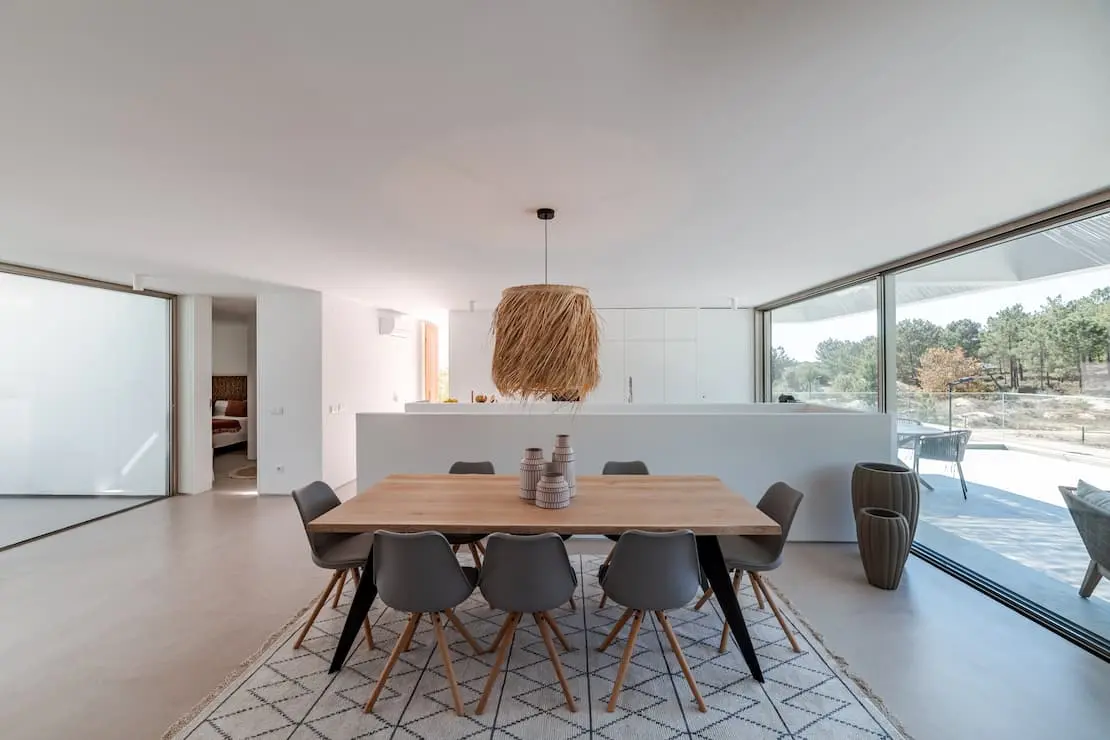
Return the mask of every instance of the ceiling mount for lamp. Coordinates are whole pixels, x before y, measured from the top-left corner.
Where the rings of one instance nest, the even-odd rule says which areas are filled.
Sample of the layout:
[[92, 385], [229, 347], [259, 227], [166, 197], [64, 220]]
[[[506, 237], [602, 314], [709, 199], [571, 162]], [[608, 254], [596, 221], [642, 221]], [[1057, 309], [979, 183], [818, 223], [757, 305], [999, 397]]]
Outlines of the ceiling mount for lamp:
[[547, 283], [548, 263], [548, 223], [554, 219], [555, 209], [546, 206], [536, 210], [537, 218], [544, 222], [544, 283], [516, 286], [505, 289], [493, 318], [494, 347], [492, 373], [495, 386], [503, 396], [518, 396], [524, 399], [556, 396], [582, 398], [600, 382], [598, 319], [587, 290], [578, 286]]

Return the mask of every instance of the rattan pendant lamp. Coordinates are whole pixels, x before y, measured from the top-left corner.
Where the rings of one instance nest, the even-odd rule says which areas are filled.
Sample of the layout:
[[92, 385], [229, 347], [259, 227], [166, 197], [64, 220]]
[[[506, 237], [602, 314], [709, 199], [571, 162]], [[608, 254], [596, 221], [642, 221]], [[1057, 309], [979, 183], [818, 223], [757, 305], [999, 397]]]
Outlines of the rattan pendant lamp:
[[600, 382], [598, 319], [587, 289], [581, 287], [548, 283], [548, 224], [556, 216], [553, 208], [539, 208], [535, 214], [544, 224], [544, 283], [511, 287], [504, 290], [493, 319], [494, 344], [492, 377], [499, 394], [526, 400], [550, 397], [581, 400]]

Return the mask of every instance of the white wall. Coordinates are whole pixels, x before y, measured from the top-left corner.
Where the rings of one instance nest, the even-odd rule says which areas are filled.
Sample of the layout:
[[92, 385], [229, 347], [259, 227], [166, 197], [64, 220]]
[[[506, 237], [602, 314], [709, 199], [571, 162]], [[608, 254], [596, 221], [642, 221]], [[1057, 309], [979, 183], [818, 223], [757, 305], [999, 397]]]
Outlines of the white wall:
[[257, 418], [258, 489], [261, 494], [289, 494], [293, 489], [323, 478], [322, 428], [322, 295], [316, 291], [292, 290], [260, 294], [257, 301], [256, 328], [257, 393], [258, 403], [253, 415]]
[[227, 375], [244, 376], [248, 374], [249, 366], [249, 330], [248, 323], [246, 319], [240, 321], [216, 320], [212, 321], [212, 375]]
[[195, 295], [179, 296], [177, 310], [178, 332], [178, 412], [177, 416], [178, 436], [178, 493], [193, 494], [210, 490], [214, 482], [211, 420], [213, 329], [211, 297]]
[[719, 476], [726, 485], [755, 504], [770, 484], [782, 479], [805, 493], [790, 538], [803, 541], [855, 541], [850, 492], [851, 471], [858, 460], [891, 460], [894, 453], [894, 422], [890, 415], [824, 411], [812, 413], [802, 404], [733, 406], [733, 413], [594, 413], [584, 409], [579, 413], [553, 413], [535, 405], [518, 412], [365, 414], [358, 415], [358, 489], [364, 490], [388, 474], [445, 472], [454, 460], [491, 460], [499, 473], [516, 474], [524, 447], [538, 446], [550, 451], [556, 434], [569, 432], [577, 457], [578, 475], [599, 474], [606, 460], [643, 459], [654, 474], [698, 474]]
[[0, 273], [0, 494], [165, 494], [168, 480], [170, 400], [170, 303], [164, 299]]
[[408, 317], [401, 317], [397, 324], [407, 332], [405, 338], [379, 334], [379, 313], [377, 308], [343, 298], [324, 294], [322, 303], [323, 480], [335, 488], [354, 480], [356, 475], [356, 444], [355, 413], [403, 411], [405, 403], [418, 400], [422, 387], [422, 337], [420, 323]]
[[[752, 309], [599, 309], [602, 328], [600, 355], [602, 381], [586, 402], [607, 403], [627, 403], [629, 396], [629, 380], [631, 378], [633, 403], [747, 403], [754, 399], [754, 318]], [[449, 393], [460, 401], [468, 401], [471, 393], [495, 393], [490, 373], [493, 345], [490, 329], [491, 311], [452, 311], [449, 316]]]

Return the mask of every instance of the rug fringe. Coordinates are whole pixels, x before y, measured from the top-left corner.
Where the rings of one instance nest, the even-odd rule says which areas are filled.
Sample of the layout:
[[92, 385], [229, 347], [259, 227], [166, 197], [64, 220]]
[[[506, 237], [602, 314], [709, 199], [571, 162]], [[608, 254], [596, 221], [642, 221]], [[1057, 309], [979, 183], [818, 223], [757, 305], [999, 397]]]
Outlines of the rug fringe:
[[792, 617], [799, 622], [822, 647], [829, 656], [834, 660], [841, 671], [854, 682], [869, 700], [900, 733], [904, 736], [905, 740], [913, 740], [899, 718], [888, 708], [883, 700], [870, 686], [867, 682], [850, 668], [848, 661], [829, 647], [823, 635], [814, 628], [782, 590], [775, 586], [771, 579], [765, 575], [761, 578], [765, 584], [770, 586], [779, 600], [787, 606]]
[[171, 740], [186, 727], [195, 720], [208, 705], [232, 684], [266, 652], [271, 649], [278, 640], [312, 608], [319, 597], [317, 595], [278, 629], [272, 633], [257, 650], [241, 662], [212, 690], [193, 706], [188, 712], [173, 723], [161, 736], [161, 740]]

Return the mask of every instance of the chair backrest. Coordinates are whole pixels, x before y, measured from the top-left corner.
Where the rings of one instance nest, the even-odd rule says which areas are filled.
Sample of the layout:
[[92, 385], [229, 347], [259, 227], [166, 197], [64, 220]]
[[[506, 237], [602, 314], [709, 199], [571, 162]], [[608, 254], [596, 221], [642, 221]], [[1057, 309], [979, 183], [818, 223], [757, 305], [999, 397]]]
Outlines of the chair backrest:
[[602, 583], [603, 590], [615, 601], [626, 607], [653, 611], [680, 608], [689, 602], [698, 591], [700, 571], [694, 534], [688, 530], [669, 532], [649, 532], [630, 530], [623, 533], [613, 550], [610, 563]]
[[935, 460], [949, 462], [963, 462], [966, 450], [971, 434], [970, 430], [956, 430], [948, 432], [944, 432], [922, 436], [918, 443], [917, 454], [920, 459]]
[[607, 461], [603, 467], [602, 475], [650, 475], [647, 465], [643, 461], [636, 460], [634, 461]]
[[469, 462], [463, 461], [458, 461], [453, 463], [449, 470], [449, 474], [482, 474], [491, 475], [495, 474], [495, 469], [493, 463], [488, 461]]
[[374, 533], [373, 554], [373, 577], [378, 593], [385, 604], [400, 611], [415, 613], [439, 612], [453, 608], [467, 599], [474, 588], [461, 567], [445, 537], [438, 532], [398, 533], [380, 530]]
[[801, 502], [805, 495], [784, 482], [779, 481], [770, 486], [757, 505], [758, 509], [779, 524], [781, 531], [780, 535], [761, 536], [750, 538], [759, 540], [775, 560], [780, 556], [785, 545], [796, 514]]
[[534, 613], [554, 609], [568, 602], [577, 586], [577, 580], [561, 536], [555, 533], [531, 535], [513, 535], [494, 532], [487, 540], [485, 560], [480, 573], [479, 588], [491, 607], [509, 612]]
[[340, 505], [340, 500], [334, 491], [326, 482], [316, 481], [299, 489], [293, 490], [292, 495], [300, 515], [314, 560], [328, 549], [349, 536], [341, 534], [309, 532], [307, 525], [318, 517]]
[[1080, 537], [1091, 559], [1104, 568], [1110, 568], [1110, 511], [1089, 503], [1076, 494], [1076, 489], [1072, 487], [1058, 486], [1059, 491], [1064, 499]]

